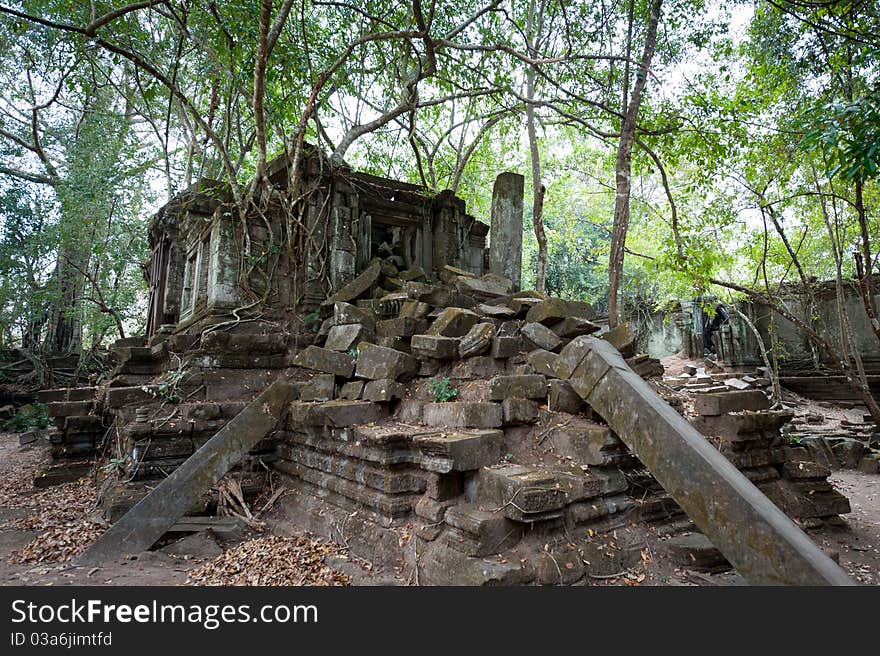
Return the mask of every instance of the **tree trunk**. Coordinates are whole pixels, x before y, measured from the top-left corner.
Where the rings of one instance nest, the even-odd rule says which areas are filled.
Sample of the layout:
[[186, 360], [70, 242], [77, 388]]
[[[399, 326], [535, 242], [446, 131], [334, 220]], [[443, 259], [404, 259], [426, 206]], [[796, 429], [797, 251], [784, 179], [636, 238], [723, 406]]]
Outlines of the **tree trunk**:
[[[540, 155], [537, 142], [535, 109], [533, 101], [535, 97], [536, 65], [529, 65], [526, 74], [526, 104], [527, 128], [531, 161], [533, 196], [532, 220], [538, 247], [535, 288], [539, 292], [545, 291], [548, 253], [546, 233], [543, 222], [543, 208], [545, 188], [541, 179], [541, 170]], [[531, 0], [527, 26], [527, 49], [530, 57], [536, 57], [536, 43], [540, 36], [543, 26], [543, 5], [538, 11], [535, 0]]]
[[[644, 46], [631, 96], [626, 104], [619, 137], [615, 170], [616, 194], [609, 260], [609, 303], [608, 318], [610, 327], [616, 327], [618, 323], [618, 300], [620, 281], [622, 274], [626, 240], [630, 215], [630, 202], [632, 151], [636, 133], [639, 110], [656, 44], [657, 29], [663, 0], [652, 0], [650, 17]], [[623, 91], [625, 98], [627, 89]]]

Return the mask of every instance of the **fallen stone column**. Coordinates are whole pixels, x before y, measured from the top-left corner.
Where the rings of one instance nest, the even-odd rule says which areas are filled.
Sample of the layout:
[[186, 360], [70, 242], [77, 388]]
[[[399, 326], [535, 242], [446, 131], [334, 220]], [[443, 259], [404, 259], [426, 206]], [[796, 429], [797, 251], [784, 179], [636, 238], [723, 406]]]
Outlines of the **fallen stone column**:
[[114, 524], [79, 558], [77, 565], [93, 566], [118, 557], [124, 553], [139, 553], [151, 547], [205, 493], [223, 477], [246, 453], [275, 428], [295, 393], [295, 387], [285, 380], [276, 380], [169, 476]]
[[567, 380], [583, 399], [603, 418], [696, 524], [711, 540], [749, 583], [756, 585], [854, 585], [847, 574], [816, 546], [793, 522], [627, 365], [620, 353], [607, 341], [585, 336], [574, 339], [560, 354], [556, 367], [556, 374]]

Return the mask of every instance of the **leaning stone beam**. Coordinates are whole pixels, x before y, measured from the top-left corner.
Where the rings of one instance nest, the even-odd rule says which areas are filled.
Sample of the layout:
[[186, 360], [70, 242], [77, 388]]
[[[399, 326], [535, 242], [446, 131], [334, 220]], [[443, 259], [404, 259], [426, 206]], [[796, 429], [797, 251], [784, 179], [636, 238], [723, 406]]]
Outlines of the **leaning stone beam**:
[[150, 548], [165, 532], [239, 461], [243, 455], [274, 429], [288, 405], [295, 395], [293, 386], [285, 380], [276, 380], [169, 476], [114, 524], [78, 559], [77, 565], [93, 566], [115, 559], [124, 553], [139, 553]]
[[559, 356], [556, 369], [608, 424], [746, 580], [752, 585], [855, 585], [846, 573], [816, 546], [795, 524], [640, 377], [630, 369], [616, 349], [604, 340], [585, 336], [573, 340]]

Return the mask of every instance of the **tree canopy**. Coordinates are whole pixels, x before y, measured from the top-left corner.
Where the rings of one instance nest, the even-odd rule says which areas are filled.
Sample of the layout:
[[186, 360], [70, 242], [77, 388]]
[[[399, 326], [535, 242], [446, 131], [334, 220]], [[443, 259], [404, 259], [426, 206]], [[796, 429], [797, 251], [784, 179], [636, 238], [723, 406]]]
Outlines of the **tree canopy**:
[[776, 304], [784, 283], [852, 277], [863, 284], [866, 311], [880, 332], [873, 286], [880, 163], [880, 9], [875, 2], [647, 0], [479, 0], [390, 2], [303, 0], [162, 0], [126, 1], [5, 0], [0, 12], [0, 345], [66, 351], [92, 347], [142, 329], [145, 299], [146, 222], [153, 210], [203, 176], [228, 182], [242, 221], [260, 200], [267, 160], [282, 153], [298, 159], [306, 142], [361, 170], [458, 193], [476, 215], [487, 218], [493, 177], [506, 169], [524, 173], [527, 181], [524, 281], [555, 295], [591, 301], [615, 321], [640, 304], [658, 309], [701, 292]]

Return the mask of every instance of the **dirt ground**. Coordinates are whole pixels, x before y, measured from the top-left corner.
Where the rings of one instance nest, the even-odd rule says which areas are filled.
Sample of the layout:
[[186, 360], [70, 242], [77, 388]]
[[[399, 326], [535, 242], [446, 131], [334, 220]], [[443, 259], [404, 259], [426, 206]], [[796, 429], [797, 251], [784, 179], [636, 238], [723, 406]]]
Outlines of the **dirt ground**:
[[[0, 585], [184, 585], [196, 569], [210, 562], [211, 558], [152, 551], [97, 568], [72, 567], [69, 560], [100, 533], [100, 526], [92, 521], [96, 516], [92, 506], [96, 492], [87, 481], [35, 491], [31, 485], [34, 473], [46, 455], [45, 447], [19, 445], [19, 435], [0, 432]], [[839, 559], [842, 566], [860, 583], [880, 585], [880, 475], [869, 475], [854, 471], [837, 471], [831, 479], [850, 499], [853, 511], [846, 519], [846, 528], [824, 530], [812, 535], [820, 545]], [[592, 585], [740, 585], [743, 581], [733, 573], [710, 575], [669, 567], [655, 560], [643, 568], [608, 580], [591, 580]], [[334, 568], [345, 573], [346, 580], [355, 585], [388, 584], [387, 580], [371, 580], [359, 567], [336, 554], [328, 554]], [[309, 560], [314, 561], [314, 554], [305, 553]], [[24, 556], [29, 562], [16, 562]]]

